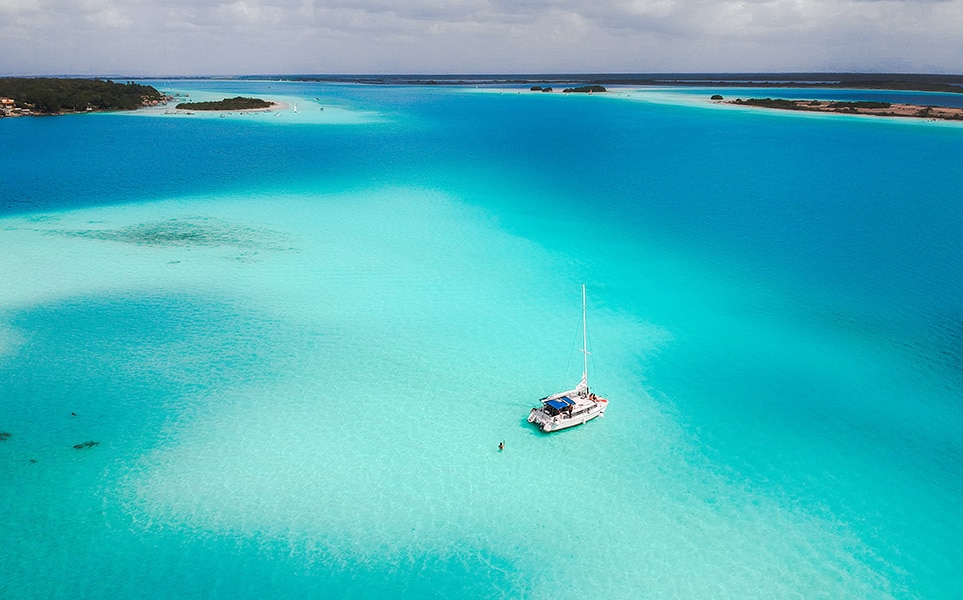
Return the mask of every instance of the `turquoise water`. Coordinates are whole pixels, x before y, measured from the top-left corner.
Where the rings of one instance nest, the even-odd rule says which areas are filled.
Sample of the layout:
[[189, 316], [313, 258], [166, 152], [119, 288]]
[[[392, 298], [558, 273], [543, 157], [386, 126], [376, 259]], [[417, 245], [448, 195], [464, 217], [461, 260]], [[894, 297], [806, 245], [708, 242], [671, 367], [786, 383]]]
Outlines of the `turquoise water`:
[[[271, 113], [185, 116], [153, 112], [0, 120], [0, 430], [12, 434], [0, 444], [0, 576], [6, 596], [18, 598], [135, 597], [960, 598], [963, 477], [963, 208], [962, 127], [949, 124], [771, 112], [711, 105], [701, 90], [621, 90], [611, 96], [573, 97], [515, 90], [261, 82], [153, 82], [196, 98], [244, 93], [287, 103]], [[592, 383], [612, 401], [604, 419], [546, 437], [524, 422], [533, 400], [577, 383], [580, 283], [588, 284]]]

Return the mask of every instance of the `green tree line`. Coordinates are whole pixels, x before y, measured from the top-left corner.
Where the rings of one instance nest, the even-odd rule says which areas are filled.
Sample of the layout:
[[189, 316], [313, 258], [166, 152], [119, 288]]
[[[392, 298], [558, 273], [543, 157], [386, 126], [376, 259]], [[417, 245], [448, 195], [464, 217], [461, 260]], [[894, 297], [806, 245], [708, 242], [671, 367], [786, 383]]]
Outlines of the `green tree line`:
[[44, 78], [0, 78], [0, 97], [12, 98], [18, 107], [31, 109], [36, 112], [52, 114], [71, 111], [98, 110], [136, 109], [149, 101], [162, 101], [163, 95], [153, 87], [132, 82], [118, 83], [108, 80], [94, 79]]
[[225, 110], [236, 110], [259, 109], [272, 107], [272, 103], [262, 99], [237, 96], [237, 97], [216, 101], [180, 103], [175, 108], [179, 109], [208, 111]]

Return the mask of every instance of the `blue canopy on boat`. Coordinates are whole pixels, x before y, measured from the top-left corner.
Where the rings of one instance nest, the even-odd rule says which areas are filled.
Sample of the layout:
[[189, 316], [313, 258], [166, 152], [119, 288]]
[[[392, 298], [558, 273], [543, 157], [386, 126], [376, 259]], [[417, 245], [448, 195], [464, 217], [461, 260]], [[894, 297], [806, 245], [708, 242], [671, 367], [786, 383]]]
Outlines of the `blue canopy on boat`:
[[557, 410], [561, 410], [569, 406], [572, 406], [576, 403], [570, 399], [566, 396], [563, 397], [546, 401], [545, 404], [549, 405]]

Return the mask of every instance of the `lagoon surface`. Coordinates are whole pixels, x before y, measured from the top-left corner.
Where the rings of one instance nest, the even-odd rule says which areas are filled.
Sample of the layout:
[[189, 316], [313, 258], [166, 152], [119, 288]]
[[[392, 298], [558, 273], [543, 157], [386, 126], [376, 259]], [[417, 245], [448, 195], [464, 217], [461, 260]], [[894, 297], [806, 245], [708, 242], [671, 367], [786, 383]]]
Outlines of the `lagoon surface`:
[[[179, 80], [146, 82], [201, 101], [245, 94], [286, 103], [282, 111], [174, 116], [164, 110], [0, 120], [0, 429], [0, 570], [5, 598], [90, 598], [959, 598], [963, 592], [963, 219], [963, 127], [952, 123], [777, 112], [711, 104], [712, 89], [621, 89], [606, 95], [539, 94], [526, 89]], [[590, 383], [611, 402], [604, 418], [557, 434], [542, 435], [524, 421], [539, 397], [574, 386], [581, 374], [579, 287], [588, 285]], [[723, 96], [793, 97], [787, 90], [723, 90]], [[855, 99], [887, 99], [887, 93], [863, 91]]]

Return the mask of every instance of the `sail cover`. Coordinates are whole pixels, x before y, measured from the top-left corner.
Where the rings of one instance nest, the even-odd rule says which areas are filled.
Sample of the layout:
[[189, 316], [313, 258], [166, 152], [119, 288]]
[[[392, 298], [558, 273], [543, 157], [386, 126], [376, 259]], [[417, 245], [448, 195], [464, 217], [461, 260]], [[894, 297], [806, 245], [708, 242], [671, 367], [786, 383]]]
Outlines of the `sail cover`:
[[569, 406], [572, 406], [576, 403], [564, 395], [563, 397], [556, 399], [549, 400], [545, 402], [547, 405], [551, 406], [557, 410], [561, 410]]

